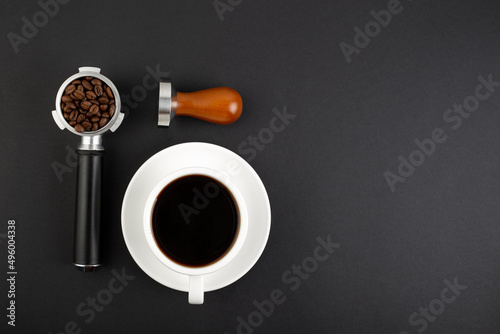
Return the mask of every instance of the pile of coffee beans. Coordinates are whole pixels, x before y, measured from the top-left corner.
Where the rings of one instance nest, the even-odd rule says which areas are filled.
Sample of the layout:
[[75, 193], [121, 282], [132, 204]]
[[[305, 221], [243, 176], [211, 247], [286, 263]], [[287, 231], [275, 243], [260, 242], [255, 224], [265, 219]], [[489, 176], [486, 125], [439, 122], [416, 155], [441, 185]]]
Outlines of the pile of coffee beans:
[[75, 80], [66, 87], [61, 100], [61, 110], [66, 121], [78, 132], [83, 132], [96, 131], [106, 125], [115, 113], [116, 109], [114, 97], [112, 89], [98, 78], [90, 77], [83, 77]]

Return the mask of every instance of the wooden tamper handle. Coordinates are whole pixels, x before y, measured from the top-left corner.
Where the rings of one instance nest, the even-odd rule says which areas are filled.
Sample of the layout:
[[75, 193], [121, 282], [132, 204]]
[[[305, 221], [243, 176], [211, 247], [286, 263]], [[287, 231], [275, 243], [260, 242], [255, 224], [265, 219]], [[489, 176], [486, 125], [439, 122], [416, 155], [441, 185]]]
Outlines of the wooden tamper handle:
[[160, 82], [159, 101], [159, 112], [158, 125], [163, 126], [169, 126], [175, 115], [182, 116], [189, 116], [213, 123], [220, 124], [230, 124], [236, 121], [240, 116], [242, 112], [242, 99], [239, 93], [234, 89], [227, 87], [222, 87], [207, 89], [199, 91], [187, 93], [176, 92], [170, 81]]
[[177, 92], [177, 107], [176, 114], [179, 116], [189, 116], [213, 123], [220, 124], [230, 124], [234, 122], [240, 117], [242, 110], [242, 100], [240, 94], [234, 89], [227, 87], [219, 87], [188, 93]]

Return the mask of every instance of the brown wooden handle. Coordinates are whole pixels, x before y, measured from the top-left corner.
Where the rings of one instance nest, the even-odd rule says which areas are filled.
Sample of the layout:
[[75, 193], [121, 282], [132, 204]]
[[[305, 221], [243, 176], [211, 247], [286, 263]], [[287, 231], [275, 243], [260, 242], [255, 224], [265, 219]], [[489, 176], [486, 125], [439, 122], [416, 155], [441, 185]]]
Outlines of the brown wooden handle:
[[226, 87], [219, 87], [188, 93], [177, 93], [177, 106], [176, 115], [183, 116], [188, 116], [200, 119], [206, 121], [219, 124], [230, 124], [234, 122], [240, 117], [242, 110], [242, 100], [240, 94], [232, 88]]

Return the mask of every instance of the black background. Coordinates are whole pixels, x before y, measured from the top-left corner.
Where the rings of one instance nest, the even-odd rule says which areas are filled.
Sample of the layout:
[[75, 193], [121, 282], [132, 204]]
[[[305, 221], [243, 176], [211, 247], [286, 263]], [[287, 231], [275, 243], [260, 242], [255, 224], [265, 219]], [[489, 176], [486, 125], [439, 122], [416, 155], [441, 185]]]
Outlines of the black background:
[[[500, 5], [495, 1], [402, 1], [403, 10], [348, 64], [338, 45], [342, 42], [353, 44], [354, 26], [362, 27], [373, 19], [369, 11], [387, 9], [387, 1], [242, 1], [220, 19], [211, 1], [70, 1], [16, 53], [6, 35], [10, 32], [20, 35], [24, 16], [31, 19], [41, 9], [35, 1], [0, 1], [0, 121], [1, 127], [0, 228], [0, 268], [7, 273], [6, 231], [9, 218], [17, 221], [17, 328], [6, 325], [7, 283], [1, 278], [2, 333], [61, 333], [68, 321], [75, 321], [82, 333], [130, 333], [143, 332], [196, 333], [237, 333], [238, 317], [247, 318], [256, 307], [251, 302], [267, 299], [273, 289], [282, 289], [287, 297], [254, 333], [415, 333], [423, 327], [409, 325], [408, 317], [440, 296], [446, 279], [468, 286], [426, 329], [426, 333], [497, 333], [500, 326], [500, 227], [500, 140], [500, 91], [495, 91], [456, 131], [443, 121], [443, 112], [475, 92], [479, 74], [500, 82]], [[272, 226], [268, 245], [254, 268], [239, 281], [221, 290], [207, 293], [204, 306], [189, 306], [186, 294], [162, 286], [143, 273], [130, 256], [122, 237], [120, 217], [122, 197], [130, 180], [143, 161], [168, 146], [189, 141], [211, 142], [237, 152], [239, 144], [269, 125], [274, 109], [284, 110], [297, 116], [251, 162], [267, 187], [272, 207]], [[65, 165], [66, 147], [76, 148], [79, 138], [57, 128], [51, 116], [58, 87], [82, 65], [98, 66], [115, 83], [122, 94], [129, 94], [157, 64], [172, 77], [179, 92], [222, 86], [233, 87], [241, 93], [245, 105], [241, 119], [232, 125], [221, 126], [178, 117], [169, 129], [156, 128], [156, 90], [148, 91], [147, 98], [130, 111], [118, 131], [105, 137], [104, 241], [105, 267], [93, 274], [77, 273], [71, 264], [76, 171], [64, 174], [60, 183], [52, 166], [54, 161]], [[407, 158], [416, 147], [413, 140], [429, 138], [434, 128], [444, 128], [447, 138], [404, 183], [398, 183], [393, 193], [382, 175], [387, 170], [397, 174], [399, 154]], [[280, 279], [283, 273], [313, 254], [317, 237], [328, 237], [342, 246], [294, 291]], [[74, 312], [77, 306], [106, 287], [112, 276], [111, 271], [123, 269], [136, 278], [88, 323]]]

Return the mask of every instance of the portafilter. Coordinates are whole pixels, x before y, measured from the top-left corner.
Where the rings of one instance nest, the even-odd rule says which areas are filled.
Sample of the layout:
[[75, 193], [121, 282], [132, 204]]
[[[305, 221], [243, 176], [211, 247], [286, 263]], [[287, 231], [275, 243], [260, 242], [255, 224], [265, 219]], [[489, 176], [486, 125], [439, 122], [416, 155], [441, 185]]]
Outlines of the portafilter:
[[[102, 144], [102, 135], [109, 131], [113, 132], [117, 130], [124, 118], [124, 114], [120, 112], [121, 104], [119, 92], [111, 80], [100, 73], [100, 69], [95, 67], [81, 67], [77, 73], [69, 77], [61, 86], [56, 97], [56, 110], [51, 111], [54, 120], [61, 130], [66, 129], [70, 132], [82, 138], [77, 150], [78, 158], [76, 205], [74, 236], [73, 264], [80, 270], [85, 272], [97, 270], [101, 264], [100, 239], [101, 211], [101, 188], [104, 148]], [[87, 90], [87, 97], [83, 97], [82, 93], [67, 93], [75, 87], [68, 88], [75, 80], [82, 81], [88, 77], [95, 79], [97, 83], [102, 82], [112, 90], [107, 94], [102, 89], [95, 89], [96, 93]], [[96, 109], [94, 104], [99, 106], [98, 98], [114, 99], [114, 107], [107, 112], [108, 104]], [[76, 110], [74, 115], [78, 115], [80, 122], [85, 118], [84, 124], [86, 128], [69, 119], [69, 112], [74, 105]], [[87, 117], [101, 116], [101, 110], [105, 110], [102, 122], [91, 123]], [[89, 115], [90, 111], [84, 109], [89, 108], [98, 115]], [[70, 101], [70, 96], [77, 99], [75, 103]], [[105, 115], [110, 116], [103, 120]], [[94, 127], [89, 129], [88, 124]], [[81, 92], [85, 91], [82, 87]]]

